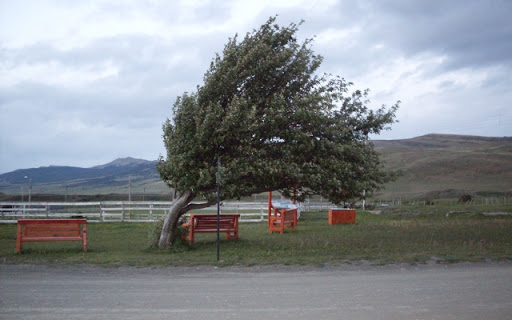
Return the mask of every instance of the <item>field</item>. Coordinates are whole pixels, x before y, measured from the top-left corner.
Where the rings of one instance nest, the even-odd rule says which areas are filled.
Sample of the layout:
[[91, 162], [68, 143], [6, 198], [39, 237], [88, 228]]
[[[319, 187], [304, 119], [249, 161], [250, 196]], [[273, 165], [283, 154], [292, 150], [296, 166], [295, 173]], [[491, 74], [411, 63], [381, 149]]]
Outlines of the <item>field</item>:
[[412, 139], [400, 140], [374, 141], [375, 149], [379, 151], [386, 168], [400, 170], [403, 174], [399, 179], [386, 185], [384, 190], [377, 194], [377, 198], [399, 198], [410, 199], [429, 198], [433, 192], [438, 197], [455, 197], [464, 194], [488, 193], [503, 194], [512, 191], [512, 138], [496, 138], [450, 135], [431, 134]]
[[[378, 215], [363, 211], [357, 211], [357, 224], [329, 226], [327, 222], [327, 212], [303, 213], [296, 229], [282, 234], [269, 234], [266, 223], [250, 223], [240, 224], [240, 240], [227, 240], [221, 235], [221, 262], [216, 261], [216, 238], [214, 234], [198, 234], [194, 246], [179, 244], [167, 250], [149, 248], [155, 224], [147, 223], [89, 223], [89, 253], [81, 252], [81, 243], [75, 242], [26, 243], [21, 254], [15, 254], [16, 225], [0, 225], [0, 261], [4, 264], [50, 264], [59, 265], [88, 264], [104, 266], [133, 266], [254, 265], [280, 264], [289, 265], [317, 265], [349, 263], [365, 260], [373, 264], [402, 263], [425, 263], [432, 260], [441, 263], [469, 261], [512, 260], [512, 204], [495, 207], [489, 206], [442, 205], [428, 206], [405, 206], [394, 208], [387, 208]], [[485, 212], [499, 212], [499, 215], [486, 215]]]

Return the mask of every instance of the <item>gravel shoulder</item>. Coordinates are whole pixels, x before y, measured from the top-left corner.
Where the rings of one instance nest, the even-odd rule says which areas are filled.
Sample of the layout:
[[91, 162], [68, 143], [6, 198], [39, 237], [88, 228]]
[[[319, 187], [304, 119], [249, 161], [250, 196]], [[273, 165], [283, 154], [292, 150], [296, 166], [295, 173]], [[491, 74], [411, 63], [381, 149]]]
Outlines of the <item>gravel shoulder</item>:
[[0, 265], [0, 319], [6, 319], [171, 319], [281, 319], [285, 318], [302, 319], [504, 319], [512, 315], [512, 262], [463, 263], [443, 265], [433, 262], [423, 265], [390, 265], [378, 266], [362, 261], [350, 264], [317, 266], [233, 266], [220, 268], [208, 266], [186, 267], [151, 267], [143, 268], [129, 267], [107, 268], [88, 266]]

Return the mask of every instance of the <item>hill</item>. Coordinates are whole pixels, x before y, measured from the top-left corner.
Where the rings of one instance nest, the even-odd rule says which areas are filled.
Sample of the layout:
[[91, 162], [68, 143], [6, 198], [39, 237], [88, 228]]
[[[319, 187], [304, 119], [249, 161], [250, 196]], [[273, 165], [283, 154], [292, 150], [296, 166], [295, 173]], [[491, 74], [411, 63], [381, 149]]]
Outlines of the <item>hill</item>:
[[[387, 168], [402, 171], [403, 175], [396, 181], [385, 186], [384, 190], [379, 192], [374, 196], [385, 199], [400, 198], [408, 199], [415, 198], [423, 198], [456, 197], [463, 193], [507, 193], [512, 187], [512, 137], [499, 138], [453, 135], [431, 134], [411, 139], [395, 140], [378, 140], [372, 141], [377, 151], [381, 153], [382, 159]], [[0, 175], [0, 192], [7, 194], [28, 194], [29, 178], [32, 179], [32, 194], [40, 193], [93, 195], [94, 194], [128, 194], [130, 182], [132, 194], [138, 193], [167, 195], [171, 192], [160, 179], [155, 167], [155, 161], [130, 158], [122, 158], [103, 165], [87, 168], [55, 166], [18, 170]]]
[[453, 135], [430, 134], [416, 138], [401, 140], [379, 140], [373, 141], [376, 150], [380, 152], [385, 166], [391, 169], [400, 170], [404, 173], [398, 180], [387, 185], [385, 190], [376, 195], [384, 198], [401, 197], [406, 198], [437, 197], [455, 197], [463, 193], [508, 193], [512, 187], [512, 138], [508, 137], [501, 138]]
[[165, 193], [169, 190], [160, 179], [155, 167], [156, 161], [152, 161], [130, 158], [121, 158], [106, 164], [89, 168], [84, 168], [65, 166], [53, 166], [18, 170], [0, 175], [0, 192], [8, 194], [18, 194], [22, 192], [27, 195], [31, 179], [32, 185], [31, 194], [42, 193], [67, 194], [102, 194], [115, 193], [128, 194], [131, 185], [131, 193]]

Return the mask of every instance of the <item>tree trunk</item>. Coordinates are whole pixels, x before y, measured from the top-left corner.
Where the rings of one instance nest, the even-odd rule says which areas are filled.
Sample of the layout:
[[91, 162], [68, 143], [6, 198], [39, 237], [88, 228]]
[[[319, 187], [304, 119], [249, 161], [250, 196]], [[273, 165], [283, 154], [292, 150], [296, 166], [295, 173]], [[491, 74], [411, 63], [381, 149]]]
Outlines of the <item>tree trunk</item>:
[[190, 191], [185, 191], [178, 196], [174, 201], [171, 206], [169, 212], [165, 217], [161, 233], [158, 244], [159, 249], [164, 249], [174, 242], [178, 236], [176, 231], [178, 222], [180, 217], [189, 210], [184, 210], [188, 204], [192, 201], [194, 197]]

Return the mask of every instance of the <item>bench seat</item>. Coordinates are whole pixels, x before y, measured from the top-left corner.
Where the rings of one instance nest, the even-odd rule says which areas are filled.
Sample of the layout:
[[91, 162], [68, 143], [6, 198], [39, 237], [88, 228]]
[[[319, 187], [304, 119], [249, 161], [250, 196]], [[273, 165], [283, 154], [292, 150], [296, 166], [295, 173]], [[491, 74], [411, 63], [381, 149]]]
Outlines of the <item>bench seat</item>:
[[87, 223], [86, 219], [19, 219], [17, 226], [17, 252], [21, 252], [23, 243], [24, 242], [64, 241], [83, 241], [83, 250], [87, 252]]
[[[194, 237], [195, 233], [217, 233], [217, 214], [190, 214], [190, 222], [186, 225], [189, 229], [188, 236], [187, 234], [186, 239], [190, 241], [190, 245], [194, 243]], [[239, 235], [238, 227], [240, 214], [221, 214], [219, 220], [219, 231], [226, 234], [226, 239], [238, 239]]]

